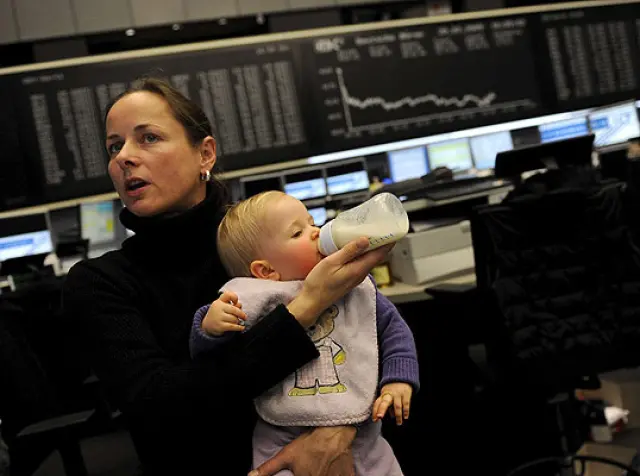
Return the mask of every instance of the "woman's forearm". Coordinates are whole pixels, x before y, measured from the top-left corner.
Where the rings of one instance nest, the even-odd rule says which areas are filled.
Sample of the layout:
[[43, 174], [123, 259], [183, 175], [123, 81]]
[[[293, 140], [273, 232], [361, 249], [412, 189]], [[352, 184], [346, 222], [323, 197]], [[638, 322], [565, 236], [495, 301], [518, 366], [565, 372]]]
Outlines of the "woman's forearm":
[[299, 295], [292, 300], [286, 307], [291, 314], [300, 324], [305, 329], [314, 324], [323, 310], [319, 308], [317, 301], [310, 297], [303, 291]]
[[298, 369], [319, 355], [317, 349], [304, 330], [296, 321], [284, 306], [280, 305], [246, 331], [238, 334], [225, 348], [223, 358], [231, 373], [243, 376], [244, 393], [252, 398], [257, 397]]

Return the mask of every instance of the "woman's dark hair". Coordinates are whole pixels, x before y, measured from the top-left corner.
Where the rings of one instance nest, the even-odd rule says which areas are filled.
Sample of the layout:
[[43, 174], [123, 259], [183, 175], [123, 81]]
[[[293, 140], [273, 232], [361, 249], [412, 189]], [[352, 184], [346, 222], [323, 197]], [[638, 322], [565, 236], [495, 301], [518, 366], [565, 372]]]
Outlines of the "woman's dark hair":
[[[212, 126], [208, 118], [200, 106], [185, 96], [164, 79], [153, 77], [142, 77], [135, 81], [131, 87], [112, 100], [105, 110], [104, 125], [111, 109], [121, 98], [136, 92], [150, 92], [163, 98], [169, 106], [175, 118], [183, 127], [192, 146], [197, 147], [207, 136], [213, 136]], [[211, 180], [213, 187], [220, 199], [221, 203], [226, 203], [228, 198], [228, 192], [223, 183], [213, 177]], [[220, 168], [217, 161], [215, 167], [218, 172]]]

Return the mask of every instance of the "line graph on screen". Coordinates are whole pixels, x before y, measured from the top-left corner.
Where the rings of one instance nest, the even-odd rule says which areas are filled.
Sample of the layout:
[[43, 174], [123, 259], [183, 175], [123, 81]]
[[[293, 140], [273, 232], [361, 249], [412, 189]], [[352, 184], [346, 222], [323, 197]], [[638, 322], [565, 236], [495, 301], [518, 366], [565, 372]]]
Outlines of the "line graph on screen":
[[[424, 94], [408, 95], [392, 98], [387, 95], [371, 96], [357, 95], [356, 89], [349, 85], [342, 68], [336, 66], [333, 70], [333, 77], [322, 86], [325, 91], [335, 89], [338, 97], [324, 101], [326, 106], [341, 104], [346, 135], [364, 132], [371, 132], [390, 127], [400, 127], [433, 122], [449, 122], [459, 119], [467, 119], [479, 114], [486, 115], [513, 111], [522, 108], [536, 107], [536, 103], [528, 98], [501, 102], [498, 92], [490, 90], [482, 93], [467, 93], [456, 95], [447, 95], [425, 91]], [[334, 119], [338, 119], [338, 114], [334, 114]]]

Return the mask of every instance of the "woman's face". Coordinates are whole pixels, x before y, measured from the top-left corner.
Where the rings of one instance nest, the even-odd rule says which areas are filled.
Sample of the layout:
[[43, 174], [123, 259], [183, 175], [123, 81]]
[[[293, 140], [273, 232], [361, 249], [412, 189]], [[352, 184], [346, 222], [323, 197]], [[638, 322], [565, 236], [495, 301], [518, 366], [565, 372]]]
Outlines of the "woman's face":
[[117, 192], [128, 209], [137, 216], [150, 216], [187, 210], [202, 201], [206, 194], [206, 188], [200, 180], [200, 173], [212, 168], [215, 161], [215, 141], [209, 136], [197, 148], [191, 144], [184, 128], [175, 118], [167, 102], [161, 96], [145, 91], [129, 94], [115, 103], [108, 114], [106, 122], [106, 147], [110, 158], [108, 170]]

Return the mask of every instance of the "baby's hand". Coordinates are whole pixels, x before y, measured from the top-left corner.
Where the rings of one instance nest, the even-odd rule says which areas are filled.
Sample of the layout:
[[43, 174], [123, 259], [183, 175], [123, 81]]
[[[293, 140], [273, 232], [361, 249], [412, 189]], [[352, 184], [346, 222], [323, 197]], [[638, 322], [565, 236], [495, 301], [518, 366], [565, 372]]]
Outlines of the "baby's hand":
[[409, 412], [412, 393], [413, 390], [411, 385], [406, 383], [396, 382], [382, 386], [380, 395], [374, 403], [372, 415], [373, 422], [383, 418], [386, 411], [389, 410], [390, 415], [395, 415], [397, 425], [402, 425], [403, 419], [406, 420], [409, 418]]
[[246, 314], [241, 310], [242, 306], [238, 299], [238, 296], [234, 293], [226, 290], [219, 298], [212, 303], [202, 323], [203, 329], [208, 333], [217, 337], [221, 336], [226, 332], [235, 332], [242, 331], [246, 328], [242, 324], [247, 318]]

